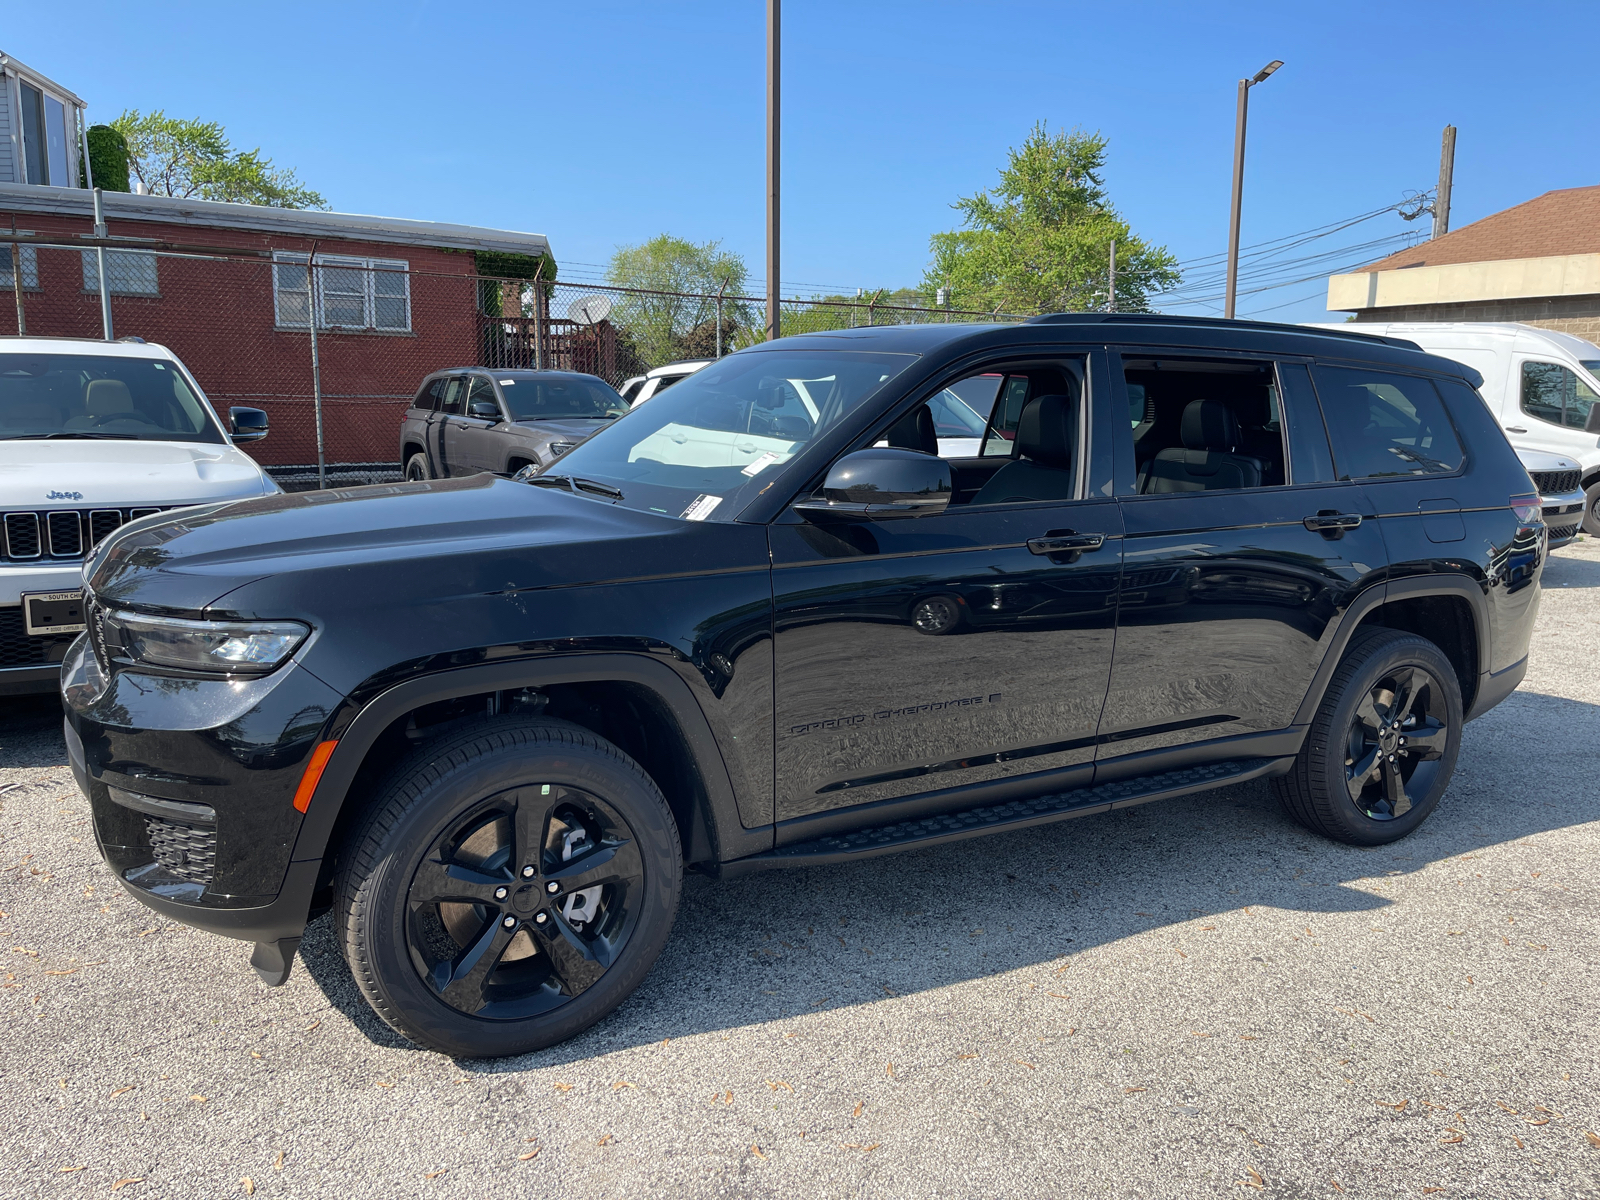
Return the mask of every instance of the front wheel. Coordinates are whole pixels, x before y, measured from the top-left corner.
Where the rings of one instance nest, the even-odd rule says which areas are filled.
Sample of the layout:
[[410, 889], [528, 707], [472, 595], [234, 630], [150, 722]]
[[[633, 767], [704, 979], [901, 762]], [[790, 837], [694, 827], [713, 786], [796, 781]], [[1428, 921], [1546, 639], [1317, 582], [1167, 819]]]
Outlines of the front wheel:
[[654, 781], [617, 748], [578, 726], [555, 720], [500, 719], [483, 722], [427, 747], [397, 770], [344, 852], [334, 891], [344, 950], [359, 989], [381, 1018], [411, 1041], [456, 1057], [492, 1057], [525, 1053], [572, 1037], [610, 1012], [640, 984], [670, 934], [681, 884], [681, 847], [674, 819]]
[[1463, 720], [1461, 693], [1453, 666], [1435, 644], [1415, 635], [1379, 628], [1358, 635], [1341, 660], [1290, 772], [1274, 781], [1279, 798], [1292, 816], [1308, 828], [1334, 840], [1367, 847], [1396, 841], [1414, 831], [1437, 805], [1454, 771]]
[[956, 598], [946, 595], [937, 595], [920, 600], [912, 608], [911, 623], [919, 632], [932, 636], [940, 636], [952, 633], [961, 628], [964, 622], [964, 609]]
[[1582, 531], [1591, 536], [1600, 536], [1600, 482], [1596, 482], [1587, 489], [1585, 499], [1585, 507], [1582, 522]]

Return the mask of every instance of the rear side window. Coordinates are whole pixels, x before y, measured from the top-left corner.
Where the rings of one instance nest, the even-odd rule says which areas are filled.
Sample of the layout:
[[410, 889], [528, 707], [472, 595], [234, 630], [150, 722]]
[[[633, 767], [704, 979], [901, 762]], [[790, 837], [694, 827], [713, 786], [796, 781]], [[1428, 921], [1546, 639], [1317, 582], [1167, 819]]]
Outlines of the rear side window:
[[420, 390], [413, 404], [413, 408], [429, 411], [437, 410], [441, 398], [446, 380], [442, 377], [426, 382]]
[[1317, 388], [1333, 448], [1337, 477], [1346, 480], [1394, 478], [1454, 472], [1462, 465], [1462, 450], [1433, 382], [1423, 378], [1369, 369], [1318, 366], [1315, 370]]

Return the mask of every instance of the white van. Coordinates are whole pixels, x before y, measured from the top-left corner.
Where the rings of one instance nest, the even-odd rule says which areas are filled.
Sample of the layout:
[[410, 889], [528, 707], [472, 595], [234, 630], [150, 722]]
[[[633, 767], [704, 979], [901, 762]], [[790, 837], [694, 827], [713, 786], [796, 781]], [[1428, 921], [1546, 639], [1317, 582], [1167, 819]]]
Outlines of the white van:
[[232, 444], [266, 437], [267, 415], [257, 408], [231, 408], [229, 431], [223, 428], [194, 378], [170, 350], [134, 339], [112, 343], [72, 338], [0, 336], [0, 696], [56, 691], [64, 652], [84, 626], [80, 576], [85, 555], [102, 538], [128, 522], [175, 507], [273, 494], [280, 490], [258, 464]]
[[1458, 322], [1361, 322], [1318, 325], [1330, 329], [1397, 337], [1416, 343], [1425, 351], [1458, 361], [1477, 370], [1484, 377], [1480, 392], [1533, 476], [1543, 496], [1551, 480], [1541, 479], [1527, 452], [1543, 452], [1575, 461], [1579, 487], [1584, 493], [1581, 526], [1591, 536], [1600, 535], [1600, 348], [1578, 337], [1523, 324]]

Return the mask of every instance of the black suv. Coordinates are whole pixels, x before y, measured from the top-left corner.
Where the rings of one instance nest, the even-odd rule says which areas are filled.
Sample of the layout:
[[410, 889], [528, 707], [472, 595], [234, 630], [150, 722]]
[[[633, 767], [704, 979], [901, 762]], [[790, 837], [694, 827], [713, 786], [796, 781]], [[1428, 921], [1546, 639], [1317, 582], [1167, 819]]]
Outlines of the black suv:
[[[637, 988], [669, 934], [685, 865], [714, 875], [848, 861], [1270, 777], [1293, 817], [1330, 838], [1368, 846], [1406, 836], [1430, 814], [1448, 785], [1466, 721], [1499, 703], [1523, 678], [1547, 540], [1531, 483], [1463, 367], [1394, 339], [1268, 325], [1141, 316], [1060, 315], [1022, 325], [873, 328], [789, 338], [729, 355], [607, 426], [527, 483], [487, 476], [279, 496], [187, 510], [109, 537], [88, 565], [89, 627], [64, 664], [68, 746], [106, 860], [133, 894], [167, 917], [257, 943], [252, 961], [267, 983], [282, 983], [309, 916], [329, 907], [355, 980], [382, 1018], [416, 1042], [464, 1057], [518, 1053], [572, 1036]], [[972, 458], [941, 460], [927, 402], [954, 387], [986, 421]]]

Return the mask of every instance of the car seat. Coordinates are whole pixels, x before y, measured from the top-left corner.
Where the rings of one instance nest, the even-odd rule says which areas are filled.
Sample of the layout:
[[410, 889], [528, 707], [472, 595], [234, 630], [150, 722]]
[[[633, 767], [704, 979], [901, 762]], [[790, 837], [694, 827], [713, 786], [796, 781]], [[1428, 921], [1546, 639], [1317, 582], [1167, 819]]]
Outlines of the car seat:
[[1197, 399], [1185, 406], [1181, 424], [1182, 447], [1170, 447], [1160, 450], [1141, 473], [1139, 490], [1142, 495], [1261, 487], [1264, 465], [1259, 458], [1239, 453], [1241, 435], [1237, 418], [1227, 406], [1215, 400]]
[[1013, 449], [1013, 458], [986, 482], [969, 503], [978, 504], [1035, 501], [1059, 501], [1073, 499], [1076, 491], [1075, 450], [1077, 438], [1077, 404], [1075, 398], [1064, 395], [1045, 395], [1030, 400], [1020, 414]]
[[96, 429], [107, 422], [122, 419], [145, 420], [134, 405], [133, 398], [127, 384], [120, 379], [104, 378], [91, 380], [84, 391], [84, 415], [71, 418], [63, 424], [66, 430]]

